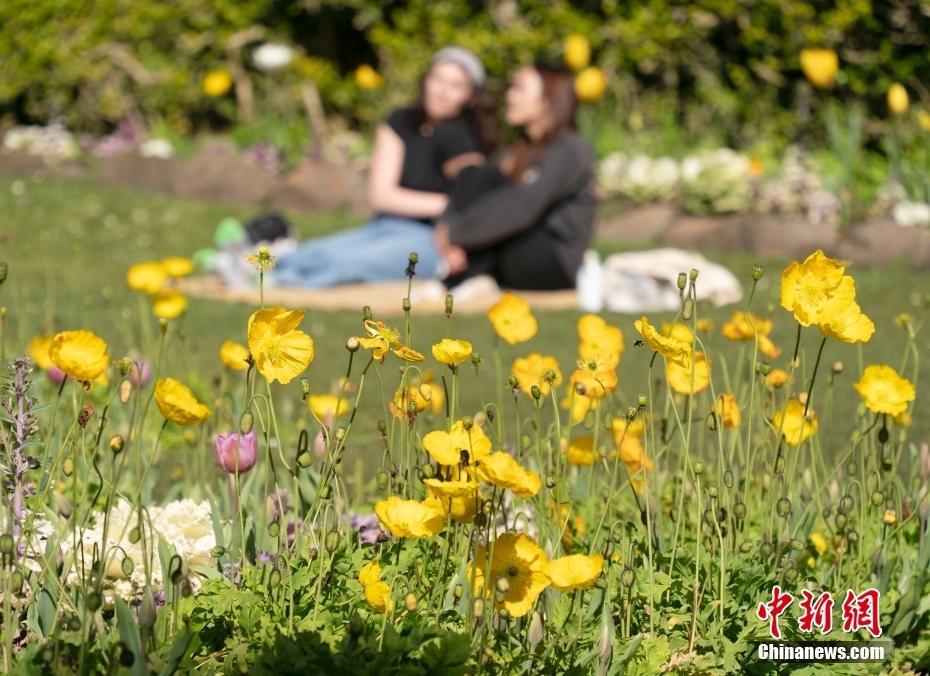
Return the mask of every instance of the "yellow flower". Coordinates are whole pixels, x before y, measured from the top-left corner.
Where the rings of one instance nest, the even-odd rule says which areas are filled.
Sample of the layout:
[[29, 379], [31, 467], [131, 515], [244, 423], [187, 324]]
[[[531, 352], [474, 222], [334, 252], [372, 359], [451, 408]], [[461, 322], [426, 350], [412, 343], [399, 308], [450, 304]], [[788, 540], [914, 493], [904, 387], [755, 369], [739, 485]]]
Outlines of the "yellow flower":
[[739, 405], [734, 396], [728, 393], [725, 393], [718, 396], [715, 408], [715, 412], [719, 420], [722, 422], [723, 426], [729, 428], [741, 426], [741, 413]]
[[666, 362], [666, 377], [672, 390], [680, 394], [696, 394], [707, 388], [710, 382], [710, 373], [709, 362], [703, 352], [698, 352], [693, 355], [692, 361], [694, 370], [692, 383], [692, 365], [683, 366], [672, 360]]
[[379, 89], [383, 86], [384, 82], [382, 76], [371, 66], [367, 64], [362, 64], [356, 68], [354, 75], [354, 79], [357, 86], [362, 89], [366, 89], [370, 90]]
[[839, 309], [826, 317], [817, 325], [824, 337], [831, 337], [846, 343], [866, 342], [870, 340], [875, 330], [874, 324], [871, 319], [864, 314], [856, 302], [852, 301], [844, 305]]
[[579, 70], [587, 66], [590, 60], [591, 52], [590, 44], [585, 36], [577, 33], [573, 33], [566, 38], [563, 44], [563, 53], [565, 64], [572, 70]]
[[320, 394], [308, 396], [308, 407], [318, 419], [325, 421], [338, 419], [347, 413], [351, 408], [348, 400], [344, 397], [341, 398], [335, 395], [329, 394]]
[[696, 327], [699, 332], [705, 333], [709, 333], [713, 330], [715, 325], [713, 320], [706, 318], [702, 318], [697, 320]]
[[214, 70], [207, 73], [202, 80], [202, 91], [209, 96], [214, 98], [222, 96], [228, 92], [232, 85], [232, 78], [228, 71], [224, 70]]
[[161, 263], [155, 262], [143, 262], [131, 266], [127, 272], [127, 283], [130, 288], [134, 290], [149, 294], [155, 294], [163, 288], [167, 280], [167, 272]]
[[824, 255], [823, 251], [818, 249], [802, 262], [792, 262], [782, 273], [780, 297], [781, 306], [794, 314], [796, 320], [803, 326], [820, 323], [830, 318], [855, 300], [855, 290], [852, 278], [844, 275], [845, 267], [841, 262]]
[[771, 389], [776, 389], [781, 387], [787, 383], [789, 379], [789, 374], [785, 370], [776, 368], [771, 371], [765, 378], [765, 386]]
[[277, 259], [270, 251], [268, 247], [264, 246], [260, 246], [256, 252], [246, 256], [246, 261], [258, 272], [262, 274], [275, 268], [277, 264]]
[[593, 102], [599, 100], [607, 90], [607, 79], [603, 71], [599, 68], [595, 66], [589, 66], [577, 74], [575, 80], [575, 91], [579, 100], [583, 102]]
[[418, 413], [428, 409], [435, 413], [442, 412], [444, 404], [444, 391], [440, 384], [433, 382], [431, 372], [425, 371], [421, 380], [413, 377], [406, 387], [398, 389], [395, 393], [393, 401], [389, 404], [389, 408], [396, 418], [404, 420], [407, 415], [408, 403], [412, 401]]
[[53, 340], [53, 336], [49, 335], [40, 335], [35, 337], [29, 342], [28, 349], [30, 355], [33, 361], [39, 369], [45, 371], [54, 366], [49, 353]]
[[359, 338], [359, 342], [363, 348], [371, 350], [374, 358], [380, 361], [384, 359], [388, 351], [392, 351], [397, 357], [405, 361], [412, 362], [424, 361], [424, 356], [400, 342], [400, 334], [396, 329], [380, 321], [370, 320], [365, 320], [363, 324], [369, 336]]
[[490, 560], [490, 585], [485, 585], [485, 570], [488, 566], [488, 555], [486, 546], [479, 546], [467, 572], [468, 579], [473, 583], [473, 596], [492, 595], [498, 587], [498, 579], [506, 580], [503, 601], [499, 604], [508, 610], [512, 617], [522, 617], [530, 612], [539, 596], [550, 583], [548, 572], [549, 562], [544, 551], [529, 537], [524, 534], [506, 533], [499, 536], [491, 545], [492, 549]]
[[596, 399], [603, 398], [609, 392], [616, 391], [618, 384], [616, 370], [607, 367], [599, 358], [579, 359], [576, 369], [571, 376], [571, 382], [573, 389], [576, 384], [581, 383], [585, 389], [585, 396]]
[[167, 275], [171, 277], [182, 277], [190, 275], [193, 270], [194, 266], [193, 262], [190, 258], [178, 256], [166, 257], [161, 261], [161, 265]]
[[661, 335], [649, 322], [648, 317], [644, 316], [634, 322], [634, 326], [650, 349], [661, 354], [668, 360], [682, 366], [689, 366], [691, 357], [692, 345], [681, 341], [673, 337]]
[[549, 566], [549, 574], [552, 586], [563, 592], [579, 589], [589, 589], [601, 574], [603, 569], [603, 557], [599, 554], [589, 555], [575, 554], [551, 560]]
[[661, 332], [662, 336], [676, 340], [687, 345], [692, 345], [694, 341], [694, 336], [689, 326], [682, 322], [675, 322], [673, 323], [663, 322]]
[[560, 403], [563, 409], [571, 409], [570, 414], [571, 418], [574, 423], [579, 423], [583, 421], [588, 414], [598, 408], [600, 404], [599, 398], [582, 395], [576, 392], [573, 386], [566, 389], [564, 397]]
[[108, 349], [106, 342], [94, 333], [86, 330], [78, 330], [61, 332], [54, 337], [48, 351], [51, 362], [67, 375], [77, 380], [85, 382], [93, 382], [102, 376], [109, 364]]
[[883, 523], [886, 525], [893, 525], [897, 522], [896, 511], [893, 509], [886, 509], [883, 516]]
[[906, 410], [894, 416], [893, 420], [895, 424], [903, 428], [910, 428], [913, 422], [911, 414]]
[[810, 48], [801, 50], [800, 57], [800, 62], [802, 70], [807, 78], [816, 88], [827, 88], [833, 83], [839, 66], [837, 53], [831, 49]]
[[428, 478], [423, 481], [431, 495], [441, 498], [450, 498], [473, 497], [477, 494], [479, 486], [477, 482], [469, 479], [457, 479], [445, 481], [437, 478]]
[[561, 505], [553, 504], [554, 518], [558, 519], [558, 525], [562, 528], [561, 543], [563, 547], [566, 551], [570, 550], [576, 541], [576, 537], [583, 537], [586, 532], [586, 524], [584, 518], [572, 509], [569, 505], [565, 504]]
[[413, 538], [430, 537], [440, 532], [446, 526], [446, 518], [441, 508], [437, 503], [429, 501], [423, 502], [402, 499], [397, 496], [391, 496], [376, 503], [374, 510], [382, 526], [396, 537]]
[[562, 375], [557, 360], [551, 356], [544, 356], [538, 353], [532, 353], [524, 357], [516, 358], [512, 366], [511, 373], [517, 380], [520, 388], [526, 395], [531, 396], [531, 390], [534, 385], [539, 387], [542, 396], [548, 396], [551, 390], [551, 384], [545, 380], [546, 371], [552, 370], [555, 375], [552, 385], [559, 386], [562, 382]]
[[616, 368], [619, 364], [621, 356], [624, 350], [624, 337], [620, 328], [606, 323], [601, 317], [591, 314], [585, 314], [578, 320], [577, 327], [579, 338], [579, 357], [583, 359], [600, 358], [608, 368]]
[[233, 370], [244, 370], [248, 368], [249, 351], [245, 346], [233, 341], [227, 340], [220, 346], [220, 357], [225, 366]]
[[516, 495], [522, 497], [531, 497], [537, 494], [541, 488], [541, 481], [539, 475], [523, 467], [511, 456], [507, 452], [500, 451], [490, 454], [476, 462], [476, 473], [482, 480], [510, 490]]
[[909, 97], [906, 89], [901, 83], [893, 83], [889, 88], [886, 96], [888, 108], [893, 115], [900, 115], [906, 112], [909, 106]]
[[776, 433], [780, 431], [787, 443], [792, 446], [798, 446], [815, 433], [819, 427], [814, 411], [810, 408], [805, 419], [804, 414], [804, 405], [797, 399], [789, 399], [786, 403], [785, 407], [775, 413], [771, 421]]
[[812, 532], [809, 537], [810, 541], [818, 555], [821, 556], [827, 551], [828, 545], [826, 538], [818, 532]]
[[583, 436], [575, 439], [568, 444], [566, 450], [566, 459], [569, 464], [577, 466], [590, 466], [597, 460], [598, 454], [593, 445], [593, 436]]
[[470, 464], [481, 460], [489, 454], [491, 449], [491, 441], [485, 434], [480, 426], [473, 424], [470, 429], [466, 429], [463, 421], [457, 421], [452, 426], [450, 432], [440, 431], [432, 431], [423, 438], [423, 446], [435, 461], [443, 465], [458, 465], [461, 461], [461, 450], [467, 451]]
[[489, 309], [488, 316], [497, 335], [510, 345], [514, 345], [531, 339], [537, 334], [538, 324], [531, 312], [529, 304], [521, 298], [510, 292], [504, 292], [497, 303]]
[[[445, 496], [438, 492], [431, 486], [427, 484], [430, 495], [425, 502], [434, 503], [442, 510], [445, 517], [461, 523], [471, 523], [474, 519], [479, 503], [479, 499], [477, 491], [473, 493], [460, 496]], [[429, 479], [425, 482], [435, 481]]]
[[772, 328], [772, 320], [764, 319], [748, 312], [738, 311], [733, 314], [730, 320], [721, 327], [722, 334], [727, 338], [734, 341], [751, 340], [758, 336], [759, 351], [767, 357], [776, 358], [781, 354], [781, 350], [775, 346], [769, 338]]
[[618, 448], [620, 460], [624, 463], [631, 474], [635, 474], [642, 470], [651, 471], [653, 468], [653, 462], [646, 454], [645, 449], [639, 437], [626, 434]]
[[182, 314], [186, 308], [188, 303], [186, 296], [178, 290], [172, 289], [163, 289], [154, 296], [152, 309], [155, 316], [164, 319], [172, 319], [176, 318]]
[[917, 119], [919, 127], [925, 132], [930, 132], [930, 112], [925, 110], [921, 110], [917, 112]]
[[630, 422], [622, 418], [613, 418], [611, 425], [612, 431], [615, 443], [619, 444], [624, 437], [635, 437], [640, 439], [644, 436], [645, 427], [643, 419], [639, 417]]
[[300, 311], [289, 311], [280, 307], [272, 307], [259, 310], [252, 314], [248, 323], [248, 346], [256, 367], [269, 383], [276, 380], [282, 384], [287, 384], [300, 375], [309, 365], [314, 357], [314, 344], [310, 336], [297, 329], [305, 314]]
[[451, 367], [456, 367], [471, 356], [472, 352], [472, 346], [470, 341], [445, 338], [432, 346], [432, 353], [434, 360]]
[[909, 403], [915, 399], [916, 393], [914, 386], [911, 382], [898, 374], [892, 367], [885, 365], [869, 365], [865, 369], [860, 379], [854, 386], [864, 401], [868, 409], [876, 413], [882, 413], [896, 416], [906, 411]]
[[198, 401], [190, 389], [178, 380], [171, 378], [161, 378], [156, 383], [154, 396], [159, 409], [165, 418], [180, 425], [186, 425], [203, 421], [211, 415], [210, 409]]
[[382, 569], [377, 561], [373, 560], [365, 564], [359, 572], [358, 579], [363, 588], [366, 600], [375, 612], [391, 614], [394, 606], [389, 585], [381, 580]]

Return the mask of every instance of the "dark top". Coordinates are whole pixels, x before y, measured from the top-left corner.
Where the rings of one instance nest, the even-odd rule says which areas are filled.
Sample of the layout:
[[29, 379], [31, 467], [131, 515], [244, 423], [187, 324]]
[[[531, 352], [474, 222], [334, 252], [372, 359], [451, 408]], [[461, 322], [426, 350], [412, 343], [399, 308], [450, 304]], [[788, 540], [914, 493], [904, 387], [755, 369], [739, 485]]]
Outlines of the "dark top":
[[[462, 154], [480, 151], [478, 137], [464, 118], [460, 116], [434, 124], [417, 125], [414, 112], [409, 108], [396, 108], [389, 115], [385, 123], [398, 134], [404, 143], [405, 149], [400, 185], [411, 190], [444, 193], [450, 188], [451, 182], [442, 172], [443, 163]], [[419, 219], [431, 223], [433, 219]]]
[[594, 193], [594, 162], [593, 153], [587, 143], [574, 131], [565, 131], [550, 143], [537, 160], [526, 169], [520, 184], [508, 181], [491, 190], [464, 208], [448, 208], [439, 220], [449, 225], [451, 243], [471, 252], [487, 249], [534, 229], [540, 230], [547, 236], [566, 275], [573, 278], [591, 241], [597, 202]]

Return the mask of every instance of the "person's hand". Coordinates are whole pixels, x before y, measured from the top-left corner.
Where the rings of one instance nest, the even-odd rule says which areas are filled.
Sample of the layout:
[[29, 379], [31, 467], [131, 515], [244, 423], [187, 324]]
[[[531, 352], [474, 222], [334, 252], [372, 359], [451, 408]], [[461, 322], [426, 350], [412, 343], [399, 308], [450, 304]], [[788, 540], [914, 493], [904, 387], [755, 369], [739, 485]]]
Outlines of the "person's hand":
[[467, 253], [460, 247], [451, 244], [449, 237], [449, 226], [443, 223], [438, 223], [434, 229], [434, 238], [437, 249], [447, 268], [449, 275], [457, 274], [465, 270], [468, 266]]

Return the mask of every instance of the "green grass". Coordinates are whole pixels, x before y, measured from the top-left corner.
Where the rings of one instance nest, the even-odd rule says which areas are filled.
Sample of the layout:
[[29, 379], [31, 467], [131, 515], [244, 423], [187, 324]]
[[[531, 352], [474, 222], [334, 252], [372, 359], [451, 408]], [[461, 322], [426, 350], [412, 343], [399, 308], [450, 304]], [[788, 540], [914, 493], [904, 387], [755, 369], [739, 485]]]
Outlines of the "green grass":
[[[177, 200], [170, 197], [93, 184], [49, 179], [13, 181], [0, 179], [0, 259], [9, 263], [9, 278], [0, 291], [0, 303], [8, 308], [4, 336], [6, 356], [24, 350], [30, 337], [40, 332], [82, 327], [93, 330], [106, 339], [115, 358], [134, 350], [153, 358], [158, 328], [145, 300], [125, 287], [125, 271], [131, 263], [171, 255], [188, 255], [211, 242], [213, 230], [221, 218], [230, 215], [244, 219], [258, 212], [256, 208]], [[852, 416], [859, 399], [852, 387], [862, 363], [883, 362], [899, 367], [904, 352], [905, 334], [893, 321], [898, 312], [909, 311], [919, 323], [930, 286], [930, 274], [895, 265], [874, 270], [853, 268], [861, 305], [878, 326], [875, 338], [862, 349], [830, 342], [826, 349], [814, 405], [828, 382], [829, 365], [839, 359], [847, 365], [836, 381], [836, 414], [843, 423]], [[246, 321], [253, 307], [192, 299], [187, 314], [169, 333], [162, 372], [190, 380], [204, 392], [212, 378], [223, 373], [217, 350], [226, 338], [244, 342]], [[360, 312], [310, 312], [303, 323], [316, 342], [317, 358], [307, 373], [313, 391], [326, 391], [345, 370], [344, 340], [361, 330]], [[773, 338], [784, 352], [779, 365], [786, 366], [794, 341], [794, 325], [787, 314], [776, 307], [779, 275], [785, 261], [759, 261], [747, 255], [703, 253], [729, 267], [748, 286], [752, 264], [761, 262], [767, 270], [757, 290], [752, 309], [759, 313], [772, 312], [777, 320]], [[575, 362], [577, 312], [540, 312], [540, 333], [529, 348], [505, 348], [504, 363], [533, 350], [555, 355], [567, 377]], [[620, 367], [620, 394], [616, 405], [625, 407], [647, 390], [646, 373], [649, 353], [633, 347], [632, 317], [616, 315], [607, 318], [624, 329], [627, 349]], [[455, 317], [451, 334], [472, 340], [477, 351], [490, 355], [493, 336], [485, 316]], [[305, 238], [351, 225], [352, 219], [342, 212], [310, 215], [289, 214]], [[413, 346], [428, 355], [430, 344], [446, 333], [446, 323], [438, 317], [415, 317]], [[714, 364], [718, 390], [725, 362], [734, 363], [732, 346], [723, 352], [723, 340], [717, 331], [708, 341], [711, 354], [722, 355]], [[928, 399], [919, 386], [914, 432], [923, 439], [930, 427], [925, 411]], [[804, 333], [804, 356], [814, 354], [819, 338], [813, 328]], [[836, 433], [823, 424], [822, 434], [839, 443], [853, 426], [842, 423]], [[736, 307], [699, 311], [714, 318], [717, 328]], [[373, 420], [369, 420], [360, 445], [375, 444]], [[296, 406], [298, 390], [294, 384], [284, 408]], [[375, 386], [366, 395], [375, 406], [382, 392]], [[930, 365], [925, 358], [920, 365], [920, 381], [925, 381]], [[927, 354], [927, 337], [917, 336], [920, 352]], [[616, 243], [599, 242], [601, 250], [617, 250]], [[391, 384], [384, 385], [383, 397], [391, 397]], [[293, 418], [284, 410], [282, 420]], [[476, 405], [477, 397], [464, 403]]]

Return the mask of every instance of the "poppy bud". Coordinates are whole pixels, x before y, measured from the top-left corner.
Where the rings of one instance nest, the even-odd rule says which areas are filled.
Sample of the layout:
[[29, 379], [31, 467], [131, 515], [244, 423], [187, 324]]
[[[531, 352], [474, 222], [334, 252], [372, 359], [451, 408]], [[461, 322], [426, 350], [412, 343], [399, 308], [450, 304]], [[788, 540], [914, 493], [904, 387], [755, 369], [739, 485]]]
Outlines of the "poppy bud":
[[139, 621], [141, 626], [150, 629], [154, 626], [156, 618], [156, 613], [153, 594], [150, 586], [146, 586], [139, 612]]
[[453, 590], [453, 595], [456, 600], [461, 599], [464, 590], [462, 584], [456, 584]]
[[532, 398], [537, 401], [541, 398], [541, 389], [535, 384], [531, 386], [530, 391]]
[[125, 380], [120, 383], [119, 392], [119, 399], [122, 404], [126, 404], [129, 400], [131, 396], [133, 387], [131, 382], [129, 380]]
[[408, 593], [405, 597], [404, 601], [405, 607], [408, 612], [413, 612], [417, 609], [418, 601], [416, 595], [412, 593]]
[[621, 583], [623, 586], [628, 588], [632, 587], [635, 582], [635, 571], [629, 567], [625, 567], [621, 574]]
[[574, 387], [576, 394], [583, 396], [587, 395], [586, 394], [586, 389], [584, 383], [580, 382], [576, 382]]
[[350, 619], [348, 629], [350, 635], [356, 637], [361, 635], [364, 631], [365, 627], [364, 622], [359, 614], [355, 613]]
[[373, 315], [372, 310], [370, 306], [367, 305], [362, 308], [363, 321], [368, 321], [372, 320]]
[[470, 417], [464, 417], [462, 420], [463, 428], [466, 430], [471, 430], [473, 427], [473, 419]]
[[297, 462], [300, 467], [305, 468], [309, 467], [312, 463], [312, 457], [309, 451], [302, 451], [297, 457]]
[[0, 536], [0, 554], [6, 555], [10, 555], [13, 551], [14, 545], [14, 539], [9, 533], [5, 533]]
[[752, 278], [754, 281], [758, 281], [762, 278], [764, 271], [763, 267], [759, 264], [755, 264], [752, 268]]
[[471, 356], [471, 361], [474, 366], [477, 366], [483, 362], [481, 355], [477, 352], [473, 352]]
[[846, 515], [842, 513], [838, 513], [834, 518], [834, 522], [837, 529], [841, 530], [847, 525], [848, 519]]
[[330, 530], [327, 534], [325, 540], [325, 545], [327, 550], [331, 553], [336, 551], [339, 547], [340, 542], [340, 538], [339, 533], [335, 530]]
[[225, 547], [221, 546], [215, 546], [211, 551], [211, 556], [215, 558], [220, 558], [225, 555], [226, 551]]
[[452, 314], [454, 305], [454, 299], [451, 293], [445, 296], [444, 306], [445, 314], [448, 316]]
[[108, 445], [111, 451], [115, 455], [121, 453], [124, 448], [125, 444], [123, 437], [120, 435], [114, 435], [109, 441]]
[[402, 301], [402, 309], [404, 312], [408, 312], [411, 310], [412, 304], [411, 306], [411, 301], [409, 297], [404, 297]]
[[699, 476], [703, 474], [705, 468], [704, 463], [699, 461], [694, 464], [693, 470], [695, 475]]
[[354, 336], [350, 336], [346, 341], [345, 346], [347, 350], [351, 353], [356, 352], [360, 347], [360, 343], [358, 338]]
[[121, 377], [125, 377], [128, 373], [132, 363], [131, 359], [128, 357], [122, 357], [117, 364], [119, 373]]
[[682, 318], [687, 321], [691, 319], [692, 315], [693, 315], [694, 303], [693, 299], [689, 297], [685, 299], [683, 304], [682, 311]]
[[699, 273], [699, 272], [696, 268], [692, 268], [689, 273], [689, 280], [693, 283], [695, 282], [698, 277]]
[[254, 419], [250, 411], [246, 411], [240, 416], [239, 427], [240, 434], [245, 435], [249, 434], [252, 431]]
[[647, 406], [648, 404], [648, 398], [645, 394], [642, 394], [638, 395], [638, 402], [637, 400], [638, 407], [642, 408]]
[[480, 598], [474, 599], [472, 607], [473, 614], [477, 620], [483, 617], [485, 609], [485, 604], [484, 600]]

